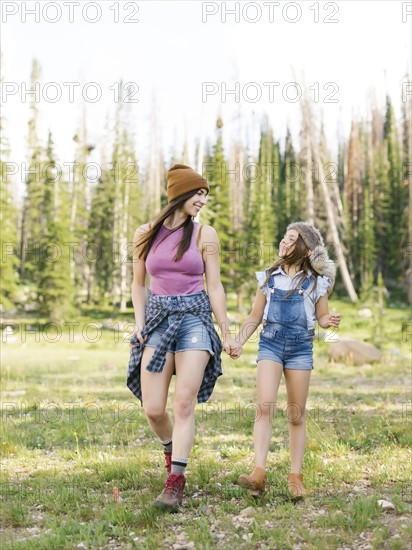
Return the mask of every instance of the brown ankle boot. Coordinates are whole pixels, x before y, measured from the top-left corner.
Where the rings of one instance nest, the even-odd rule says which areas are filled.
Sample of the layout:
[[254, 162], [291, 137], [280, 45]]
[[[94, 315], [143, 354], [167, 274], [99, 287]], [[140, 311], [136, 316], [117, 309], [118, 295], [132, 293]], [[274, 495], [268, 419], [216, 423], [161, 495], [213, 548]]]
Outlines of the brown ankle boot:
[[266, 476], [265, 469], [260, 467], [256, 466], [250, 475], [243, 474], [238, 477], [238, 483], [240, 487], [248, 489], [252, 491], [252, 496], [260, 497], [265, 490], [266, 482]]
[[306, 491], [303, 484], [303, 474], [289, 473], [288, 476], [288, 489], [292, 496], [296, 498], [302, 498], [306, 495]]

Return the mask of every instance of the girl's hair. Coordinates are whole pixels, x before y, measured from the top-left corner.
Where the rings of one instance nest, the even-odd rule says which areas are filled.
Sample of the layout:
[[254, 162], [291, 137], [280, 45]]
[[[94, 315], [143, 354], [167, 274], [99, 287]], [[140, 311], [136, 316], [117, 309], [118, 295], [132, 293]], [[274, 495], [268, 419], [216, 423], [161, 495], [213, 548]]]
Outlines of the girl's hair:
[[266, 279], [260, 288], [266, 285], [274, 271], [279, 267], [285, 265], [287, 266], [296, 264], [300, 266], [303, 271], [297, 283], [296, 287], [290, 290], [287, 295], [286, 298], [290, 296], [303, 283], [306, 278], [308, 271], [311, 270], [315, 277], [315, 282], [312, 291], [316, 290], [318, 273], [314, 270], [309, 261], [308, 253], [311, 252], [303, 240], [300, 234], [295, 242], [295, 247], [291, 253], [284, 257], [279, 257], [271, 267], [269, 268]]
[[[141, 247], [138, 256], [146, 261], [149, 252], [164, 221], [176, 211], [181, 208], [186, 201], [198, 193], [199, 189], [195, 190], [192, 190], [178, 197], [165, 206], [149, 225], [149, 229], [139, 240], [136, 245], [136, 247]], [[180, 260], [185, 252], [187, 251], [190, 245], [194, 227], [192, 216], [188, 216], [184, 223], [174, 229], [161, 240], [163, 240], [182, 227], [184, 227], [183, 237], [180, 243], [175, 257], [175, 261]]]

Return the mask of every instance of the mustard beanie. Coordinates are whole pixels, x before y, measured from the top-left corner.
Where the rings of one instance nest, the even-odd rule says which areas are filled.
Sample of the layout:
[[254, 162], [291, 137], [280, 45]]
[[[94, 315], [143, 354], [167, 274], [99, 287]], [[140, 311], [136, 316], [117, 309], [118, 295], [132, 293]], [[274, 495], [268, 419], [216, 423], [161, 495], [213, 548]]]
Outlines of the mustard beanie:
[[209, 192], [209, 186], [207, 180], [188, 166], [181, 164], [175, 164], [167, 171], [167, 189], [168, 201], [169, 203], [178, 197], [190, 191], [200, 189], [205, 189]]
[[294, 229], [299, 233], [306, 245], [312, 252], [309, 257], [309, 261], [313, 269], [320, 274], [330, 278], [334, 284], [336, 276], [336, 264], [330, 259], [321, 234], [319, 230], [310, 223], [301, 221], [288, 225], [287, 230]]

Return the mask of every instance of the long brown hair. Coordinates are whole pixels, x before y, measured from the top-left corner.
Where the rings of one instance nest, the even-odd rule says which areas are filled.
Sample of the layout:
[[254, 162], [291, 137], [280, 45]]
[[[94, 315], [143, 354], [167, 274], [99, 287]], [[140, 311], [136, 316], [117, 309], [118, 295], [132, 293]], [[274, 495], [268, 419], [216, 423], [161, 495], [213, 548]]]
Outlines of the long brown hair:
[[[200, 190], [193, 190], [181, 195], [172, 201], [166, 206], [160, 212], [149, 225], [149, 229], [139, 240], [136, 245], [136, 247], [142, 247], [137, 257], [142, 258], [146, 261], [149, 252], [164, 221], [176, 211], [182, 207], [185, 202], [196, 194]], [[175, 261], [180, 260], [189, 247], [190, 245], [194, 227], [192, 216], [187, 216], [187, 219], [180, 225], [172, 230], [169, 234], [165, 236], [163, 240], [182, 227], [184, 227], [183, 237], [180, 243], [175, 257]]]
[[303, 240], [300, 234], [295, 242], [295, 247], [291, 253], [284, 257], [279, 257], [271, 267], [269, 268], [267, 276], [264, 282], [261, 286], [261, 288], [266, 285], [274, 271], [279, 267], [297, 265], [299, 265], [303, 271], [295, 287], [288, 292], [286, 298], [290, 296], [295, 290], [301, 286], [306, 278], [309, 270], [313, 272], [315, 279], [315, 283], [312, 292], [316, 289], [318, 273], [314, 270], [309, 261], [308, 253], [311, 252]]

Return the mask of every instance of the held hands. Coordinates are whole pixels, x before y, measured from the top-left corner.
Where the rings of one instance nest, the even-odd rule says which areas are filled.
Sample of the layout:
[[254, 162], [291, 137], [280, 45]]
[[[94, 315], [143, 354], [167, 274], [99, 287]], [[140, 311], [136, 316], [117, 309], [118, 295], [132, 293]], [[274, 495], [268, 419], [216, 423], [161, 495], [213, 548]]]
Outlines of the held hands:
[[226, 353], [233, 359], [238, 359], [243, 351], [242, 348], [241, 344], [236, 341], [231, 335], [227, 335], [224, 337], [223, 344], [223, 348]]
[[339, 314], [333, 313], [329, 313], [319, 318], [318, 322], [321, 327], [326, 329], [327, 328], [331, 327], [338, 328], [341, 320], [341, 315]]
[[231, 345], [230, 353], [230, 357], [235, 360], [239, 358], [243, 352], [243, 348], [241, 344], [237, 342], [235, 347], [232, 347]]

